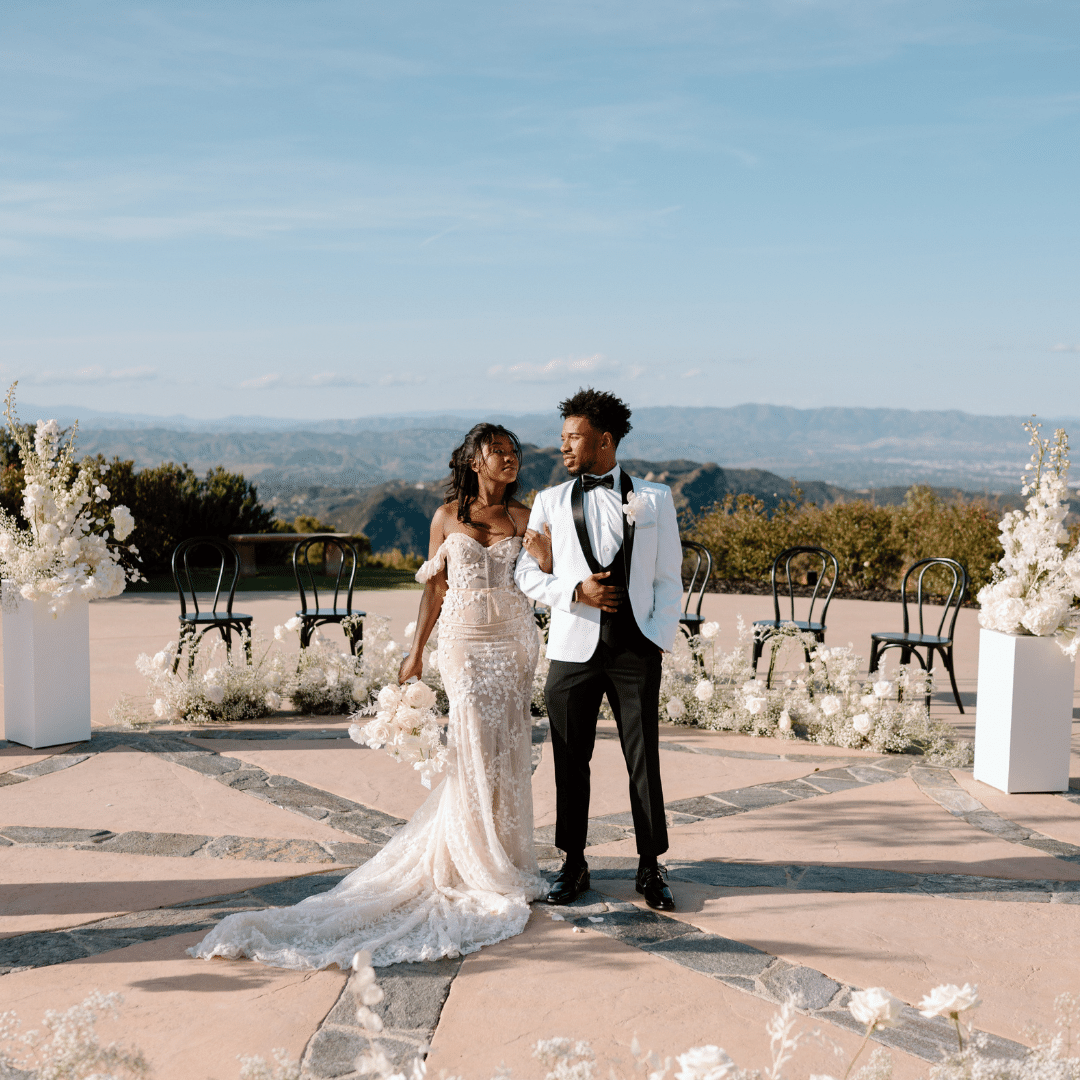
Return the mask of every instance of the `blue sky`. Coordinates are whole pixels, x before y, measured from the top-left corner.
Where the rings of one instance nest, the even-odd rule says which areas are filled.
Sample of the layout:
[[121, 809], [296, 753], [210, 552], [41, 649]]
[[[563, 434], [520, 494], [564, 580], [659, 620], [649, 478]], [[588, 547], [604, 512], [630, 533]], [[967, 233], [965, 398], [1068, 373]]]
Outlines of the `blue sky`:
[[633, 404], [860, 405], [1059, 415], [1079, 413], [1080, 12], [1074, 0], [841, 0], [474, 2], [49, 2], [9, 0], [0, 7], [0, 378], [19, 378], [22, 401], [203, 417], [237, 413], [310, 417], [447, 409], [545, 410], [582, 383], [611, 387]]

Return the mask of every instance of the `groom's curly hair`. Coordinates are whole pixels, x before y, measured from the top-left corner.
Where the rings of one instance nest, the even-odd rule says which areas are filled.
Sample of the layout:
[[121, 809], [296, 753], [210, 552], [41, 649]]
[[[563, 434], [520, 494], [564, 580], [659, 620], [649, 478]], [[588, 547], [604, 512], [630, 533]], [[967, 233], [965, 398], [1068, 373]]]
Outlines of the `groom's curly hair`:
[[563, 419], [573, 416], [586, 418], [594, 428], [601, 432], [605, 431], [611, 434], [616, 447], [632, 428], [630, 421], [631, 411], [621, 399], [610, 393], [588, 388], [579, 390], [576, 394], [560, 403], [560, 414]]

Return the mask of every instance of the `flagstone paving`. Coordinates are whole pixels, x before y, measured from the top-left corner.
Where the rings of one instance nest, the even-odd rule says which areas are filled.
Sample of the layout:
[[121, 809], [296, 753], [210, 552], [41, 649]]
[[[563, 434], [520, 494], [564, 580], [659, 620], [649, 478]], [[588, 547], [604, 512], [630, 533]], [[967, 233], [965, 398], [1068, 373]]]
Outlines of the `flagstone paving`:
[[[1080, 755], [1073, 754], [1073, 793], [1007, 796], [973, 780], [970, 771], [929, 766], [921, 759], [666, 726], [660, 738], [672, 847], [665, 858], [679, 910], [667, 916], [646, 910], [632, 885], [635, 854], [624, 768], [614, 727], [602, 724], [597, 743], [589, 843], [594, 888], [568, 910], [537, 905], [524, 935], [463, 958], [384, 969], [383, 1047], [402, 1062], [430, 1043], [432, 1072], [484, 1079], [503, 1063], [524, 1077], [542, 1074], [530, 1051], [537, 1040], [560, 1035], [591, 1040], [603, 1063], [631, 1074], [630, 1042], [668, 1054], [706, 1043], [720, 1044], [747, 1067], [767, 1064], [766, 1021], [788, 995], [796, 994], [806, 1021], [843, 1047], [842, 1059], [820, 1045], [802, 1051], [790, 1075], [841, 1074], [861, 1035], [844, 1007], [852, 989], [882, 984], [911, 1005], [938, 982], [979, 982], [984, 1003], [975, 1021], [1002, 1054], [1021, 1054], [1030, 1023], [1048, 1024], [1055, 995], [1078, 988], [1071, 959], [1080, 949]], [[345, 718], [279, 716], [222, 729], [115, 730], [107, 715], [120, 692], [139, 693], [134, 654], [158, 649], [175, 629], [175, 600], [141, 595], [92, 606], [94, 736], [89, 743], [38, 750], [0, 745], [0, 1011], [15, 1008], [31, 1027], [46, 1009], [73, 1005], [94, 988], [125, 994], [120, 1018], [101, 1027], [143, 1047], [161, 1078], [236, 1077], [239, 1056], [285, 1048], [314, 1080], [352, 1077], [355, 1054], [366, 1046], [347, 972], [281, 972], [245, 961], [194, 961], [184, 951], [229, 911], [292, 903], [329, 887], [379, 849], [427, 795], [412, 771], [348, 741]], [[952, 1045], [953, 1031], [908, 1009], [902, 1025], [878, 1038], [893, 1050], [897, 1080], [920, 1076]], [[534, 782], [538, 851], [549, 871], [558, 865], [553, 843], [553, 779], [545, 722], [534, 727]], [[830, 611], [830, 641], [857, 643], [898, 621], [897, 606], [838, 601]], [[707, 597], [705, 611], [733, 641], [736, 610], [749, 619], [768, 615], [769, 597]], [[977, 635], [974, 612], [963, 611], [958, 628], [958, 679], [967, 706], [974, 706]], [[239, 604], [266, 632], [293, 613], [292, 597], [259, 594]], [[396, 636], [415, 613], [415, 592], [365, 595], [363, 606], [389, 615]], [[938, 692], [933, 711], [970, 736], [975, 718]]]

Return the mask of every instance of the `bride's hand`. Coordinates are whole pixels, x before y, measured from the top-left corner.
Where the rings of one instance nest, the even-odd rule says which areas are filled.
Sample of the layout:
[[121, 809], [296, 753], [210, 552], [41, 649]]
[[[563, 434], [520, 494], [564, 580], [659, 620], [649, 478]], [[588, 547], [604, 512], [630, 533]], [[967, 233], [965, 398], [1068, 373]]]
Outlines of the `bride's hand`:
[[536, 561], [539, 567], [544, 573], [551, 574], [553, 569], [551, 529], [549, 523], [544, 523], [543, 528], [545, 533], [541, 534], [534, 530], [528, 529], [525, 534], [523, 544], [526, 550]]
[[423, 669], [422, 658], [419, 654], [411, 654], [404, 658], [400, 666], [398, 675], [399, 681], [399, 685], [404, 684], [409, 678], [416, 677], [418, 680], [422, 678]]

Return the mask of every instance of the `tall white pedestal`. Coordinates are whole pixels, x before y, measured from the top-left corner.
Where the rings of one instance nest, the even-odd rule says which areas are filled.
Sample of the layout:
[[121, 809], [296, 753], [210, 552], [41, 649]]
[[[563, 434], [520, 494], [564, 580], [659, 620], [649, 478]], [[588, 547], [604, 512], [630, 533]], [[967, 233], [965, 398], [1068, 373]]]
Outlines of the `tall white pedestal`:
[[1055, 638], [1012, 635], [983, 628], [980, 632], [974, 773], [975, 778], [1006, 793], [1067, 791], [1069, 781], [1070, 743], [1075, 662], [1063, 654]]
[[91, 730], [88, 600], [74, 600], [54, 618], [45, 602], [12, 597], [18, 592], [10, 582], [4, 582], [3, 629], [3, 651], [5, 739], [34, 748], [90, 740]]

